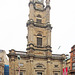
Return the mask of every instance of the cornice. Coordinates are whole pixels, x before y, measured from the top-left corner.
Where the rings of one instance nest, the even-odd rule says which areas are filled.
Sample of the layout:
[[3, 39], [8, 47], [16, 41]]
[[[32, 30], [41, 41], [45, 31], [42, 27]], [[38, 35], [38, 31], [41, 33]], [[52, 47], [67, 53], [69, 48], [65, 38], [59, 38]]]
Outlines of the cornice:
[[48, 28], [52, 29], [51, 24], [47, 24], [43, 25], [43, 24], [36, 23], [32, 20], [28, 20], [27, 24], [26, 25], [27, 27], [32, 24], [33, 26], [38, 27], [45, 28], [50, 27]]
[[[48, 8], [51, 9], [50, 5], [48, 5], [45, 7], [43, 3], [37, 2], [33, 3], [35, 2], [30, 1], [29, 4], [29, 8], [31, 3], [32, 4], [33, 4], [34, 9], [38, 11], [44, 11]], [[43, 9], [39, 9], [35, 7], [36, 4], [40, 4], [43, 5]]]
[[34, 44], [32, 43], [26, 45], [28, 46], [33, 45], [34, 47]]
[[47, 5], [45, 9], [49, 8], [50, 9], [51, 9], [50, 5]]
[[43, 3], [37, 2], [33, 3], [35, 2], [30, 1], [29, 4], [29, 8], [31, 3], [32, 4], [35, 6], [36, 4], [40, 4], [44, 6], [42, 7], [45, 7]]
[[33, 3], [36, 4], [40, 4], [44, 6], [42, 7], [45, 7], [43, 3], [37, 2]]
[[49, 45], [43, 47], [41, 46], [36, 46], [32, 43], [30, 43], [26, 45], [29, 46], [31, 45], [38, 48], [53, 48]]
[[29, 4], [29, 8], [31, 3], [32, 4], [34, 5], [34, 2], [30, 1]]
[[[64, 58], [59, 56], [58, 57], [48, 56], [44, 55], [46, 56], [37, 55], [33, 55], [35, 54], [27, 53], [29, 54], [19, 54], [21, 57], [22, 59], [22, 57], [27, 58], [31, 57], [38, 58], [46, 58], [44, 59], [51, 58], [53, 60], [64, 60]], [[7, 54], [11, 57], [13, 55], [11, 54]], [[14, 57], [17, 57], [18, 54], [15, 54]]]
[[70, 52], [71, 54], [74, 50], [75, 52], [75, 49], [74, 49], [71, 51]]
[[41, 50], [43, 49], [38, 49], [31, 47], [30, 47], [25, 50], [31, 50], [31, 49], [35, 51], [48, 51], [52, 52], [52, 50], [50, 49], [45, 49]]
[[30, 47], [25, 50], [32, 50], [30, 49], [34, 50], [36, 50], [32, 47]]

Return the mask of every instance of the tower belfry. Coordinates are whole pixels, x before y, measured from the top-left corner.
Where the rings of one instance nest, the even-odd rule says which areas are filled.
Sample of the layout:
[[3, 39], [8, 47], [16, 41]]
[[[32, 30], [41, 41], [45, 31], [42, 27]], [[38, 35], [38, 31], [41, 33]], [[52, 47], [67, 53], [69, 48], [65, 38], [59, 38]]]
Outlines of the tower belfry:
[[44, 0], [30, 0], [29, 5], [30, 10], [29, 15], [29, 19], [27, 23], [28, 32], [27, 39], [28, 42], [27, 47], [27, 51], [29, 52], [33, 52], [35, 54], [40, 52], [44, 54], [45, 54], [49, 55], [46, 53], [50, 53], [48, 54], [50, 55], [52, 51], [51, 48], [51, 30], [52, 28], [50, 22], [50, 3], [49, 5], [50, 1], [51, 0], [46, 0], [46, 7], [44, 4]]

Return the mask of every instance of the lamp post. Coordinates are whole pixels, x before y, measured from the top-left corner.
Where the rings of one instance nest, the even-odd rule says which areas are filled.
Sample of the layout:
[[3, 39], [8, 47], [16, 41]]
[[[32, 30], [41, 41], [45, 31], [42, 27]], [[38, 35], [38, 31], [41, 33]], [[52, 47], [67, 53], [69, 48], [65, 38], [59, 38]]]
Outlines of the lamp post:
[[18, 60], [19, 62], [18, 61], [19, 69], [19, 75], [20, 75], [20, 58], [21, 60], [20, 55], [17, 55]]

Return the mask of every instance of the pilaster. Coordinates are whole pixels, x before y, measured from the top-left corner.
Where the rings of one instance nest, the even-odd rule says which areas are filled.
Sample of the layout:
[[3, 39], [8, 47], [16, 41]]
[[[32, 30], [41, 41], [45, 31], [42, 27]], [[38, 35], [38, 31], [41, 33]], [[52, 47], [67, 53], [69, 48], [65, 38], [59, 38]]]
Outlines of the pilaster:
[[30, 11], [29, 15], [29, 19], [34, 19], [34, 13], [33, 15], [34, 11], [34, 4], [33, 0], [31, 0], [29, 4]]
[[51, 75], [50, 72], [51, 72], [50, 69], [50, 59], [48, 57], [47, 62], [47, 75]]
[[34, 75], [33, 72], [33, 57], [30, 57], [30, 74], [28, 75]]
[[15, 75], [15, 50], [13, 49], [9, 51], [10, 56], [9, 57], [9, 63], [10, 61], [9, 66], [9, 75]]

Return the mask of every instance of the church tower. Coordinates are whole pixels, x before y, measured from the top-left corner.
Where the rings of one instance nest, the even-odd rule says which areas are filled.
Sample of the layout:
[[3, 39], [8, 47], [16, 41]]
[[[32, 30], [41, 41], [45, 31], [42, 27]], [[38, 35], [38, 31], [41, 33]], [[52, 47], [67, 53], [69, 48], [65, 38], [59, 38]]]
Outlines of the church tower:
[[[50, 0], [30, 0], [29, 5], [30, 10], [29, 15], [29, 20], [28, 20], [26, 25], [27, 25], [28, 32], [27, 37], [27, 52], [23, 51], [17, 51], [13, 49], [9, 50], [9, 55], [8, 53], [9, 61], [9, 74], [12, 75], [63, 75], [63, 60], [65, 59], [65, 55], [63, 54], [52, 54], [51, 45], [51, 32], [52, 28], [50, 22]], [[46, 1], [46, 4], [43, 3]]]
[[27, 39], [28, 42], [27, 47], [27, 51], [30, 53], [37, 54], [41, 54], [39, 53], [47, 55], [49, 54], [49, 57], [52, 53], [51, 46], [51, 32], [52, 28], [50, 22], [50, 0], [46, 0], [46, 7], [44, 4], [44, 0], [30, 0], [29, 5], [30, 11], [29, 15], [29, 19], [27, 23], [28, 32]]

